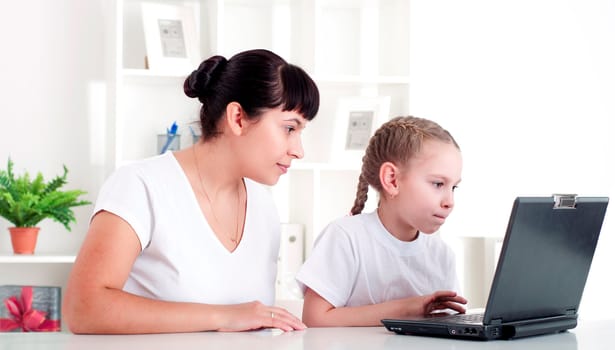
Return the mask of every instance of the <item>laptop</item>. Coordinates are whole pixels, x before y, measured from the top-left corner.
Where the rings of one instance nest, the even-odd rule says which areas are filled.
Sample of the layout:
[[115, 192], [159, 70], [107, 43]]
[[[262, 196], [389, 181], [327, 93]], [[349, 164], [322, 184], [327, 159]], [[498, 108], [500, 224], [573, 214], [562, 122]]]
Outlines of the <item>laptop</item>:
[[608, 204], [609, 197], [582, 197], [574, 195], [555, 195], [551, 197], [517, 197], [514, 202], [485, 310], [477, 313], [455, 314], [440, 313], [417, 319], [385, 319], [381, 321], [388, 330], [398, 334], [436, 336], [483, 340], [516, 338], [564, 331], [576, 327], [579, 306]]

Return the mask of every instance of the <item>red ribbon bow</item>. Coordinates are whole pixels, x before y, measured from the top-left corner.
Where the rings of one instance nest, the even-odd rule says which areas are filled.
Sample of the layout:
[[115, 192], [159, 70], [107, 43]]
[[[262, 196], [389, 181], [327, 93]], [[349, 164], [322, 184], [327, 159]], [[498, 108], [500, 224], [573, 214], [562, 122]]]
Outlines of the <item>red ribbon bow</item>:
[[22, 287], [21, 298], [14, 296], [5, 299], [4, 303], [12, 318], [0, 318], [0, 331], [11, 331], [20, 327], [24, 332], [39, 331], [60, 331], [60, 320], [50, 320], [46, 319], [46, 313], [32, 308], [33, 294], [33, 290], [32, 286]]

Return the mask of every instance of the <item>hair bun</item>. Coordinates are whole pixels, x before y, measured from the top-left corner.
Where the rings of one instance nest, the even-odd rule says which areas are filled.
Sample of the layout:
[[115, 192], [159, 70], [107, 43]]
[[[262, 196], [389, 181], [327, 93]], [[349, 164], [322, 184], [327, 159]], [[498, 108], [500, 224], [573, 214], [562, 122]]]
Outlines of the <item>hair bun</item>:
[[222, 56], [216, 55], [218, 56], [213, 56], [201, 63], [199, 67], [190, 74], [186, 79], [184, 83], [184, 91], [187, 96], [193, 98], [202, 96], [216, 80], [226, 65], [227, 59]]

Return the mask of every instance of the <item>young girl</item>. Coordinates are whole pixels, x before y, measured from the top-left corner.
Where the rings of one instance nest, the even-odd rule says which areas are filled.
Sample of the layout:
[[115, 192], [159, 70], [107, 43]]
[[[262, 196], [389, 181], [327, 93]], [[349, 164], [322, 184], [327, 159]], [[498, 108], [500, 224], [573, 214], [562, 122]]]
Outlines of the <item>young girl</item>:
[[[381, 326], [380, 319], [420, 316], [439, 310], [449, 309], [465, 313], [465, 299], [457, 294], [458, 286], [453, 251], [435, 233], [453, 209], [453, 193], [461, 178], [462, 159], [458, 145], [448, 132], [432, 121], [413, 117], [397, 117], [383, 124], [372, 137], [365, 153], [355, 203], [349, 216], [338, 219], [327, 226], [317, 240], [311, 255], [299, 271], [296, 279], [305, 291], [303, 321], [307, 326]], [[369, 184], [380, 193], [377, 211], [361, 214], [367, 197]]]
[[270, 194], [261, 184], [274, 185], [294, 160], [302, 158], [301, 131], [315, 116], [319, 107], [319, 93], [313, 80], [302, 70], [268, 50], [249, 50], [231, 57], [213, 56], [206, 60], [184, 80], [184, 93], [191, 98], [198, 98], [202, 105], [200, 116], [202, 139], [194, 146], [175, 152], [169, 152], [119, 168], [105, 183], [98, 196], [88, 232], [72, 270], [63, 302], [63, 311], [71, 331], [78, 333], [159, 333], [215, 330], [236, 331], [273, 327], [285, 330], [304, 329], [305, 325], [287, 310], [273, 306], [277, 255], [280, 241], [279, 218]]

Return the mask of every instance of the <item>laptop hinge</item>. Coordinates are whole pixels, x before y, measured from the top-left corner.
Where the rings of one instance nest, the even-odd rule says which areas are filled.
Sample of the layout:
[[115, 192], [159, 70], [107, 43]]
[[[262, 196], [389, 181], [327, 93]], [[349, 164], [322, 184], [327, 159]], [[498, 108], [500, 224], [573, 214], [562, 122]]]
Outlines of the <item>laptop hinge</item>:
[[492, 325], [501, 325], [502, 323], [502, 319], [500, 318], [496, 319], [492, 319], [491, 322]]
[[574, 209], [576, 208], [577, 200], [577, 194], [555, 194], [553, 195], [554, 201], [554, 209]]
[[566, 309], [566, 313], [567, 317], [569, 315], [575, 315], [576, 313], [576, 309], [568, 309], [567, 311]]

